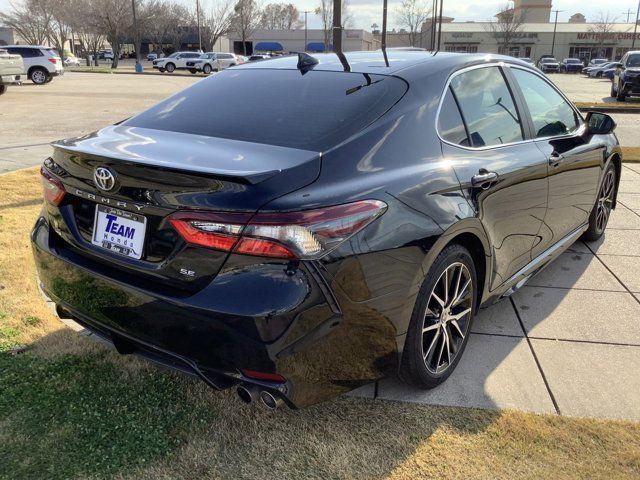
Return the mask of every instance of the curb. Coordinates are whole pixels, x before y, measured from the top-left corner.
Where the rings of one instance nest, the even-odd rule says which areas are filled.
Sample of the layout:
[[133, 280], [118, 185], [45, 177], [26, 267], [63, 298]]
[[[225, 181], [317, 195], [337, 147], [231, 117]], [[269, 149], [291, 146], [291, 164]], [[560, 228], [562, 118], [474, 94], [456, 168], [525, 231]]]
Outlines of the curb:
[[[109, 75], [113, 74], [122, 75], [134, 75], [145, 76], [143, 75], [152, 76], [163, 76], [164, 74], [160, 72], [143, 72], [139, 73], [134, 71], [101, 71], [79, 70], [68, 70], [72, 73], [83, 73], [104, 74]], [[193, 74], [175, 73], [168, 74], [166, 75], [173, 77], [177, 76], [182, 77], [191, 77], [198, 78], [198, 74]], [[208, 75], [200, 75], [200, 77], [205, 77]]]

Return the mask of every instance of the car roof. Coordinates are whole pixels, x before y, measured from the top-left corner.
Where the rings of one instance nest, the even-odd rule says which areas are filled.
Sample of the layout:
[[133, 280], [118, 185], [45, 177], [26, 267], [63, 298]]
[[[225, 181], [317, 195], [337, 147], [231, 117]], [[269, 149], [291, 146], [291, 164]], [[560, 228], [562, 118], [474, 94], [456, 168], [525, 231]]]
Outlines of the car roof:
[[[441, 52], [394, 50], [387, 50], [386, 61], [383, 51], [345, 52], [342, 57], [334, 53], [314, 54], [309, 55], [317, 60], [318, 64], [313, 67], [313, 71], [348, 71], [356, 73], [383, 74], [405, 77], [415, 70], [437, 70], [441, 69], [462, 68], [478, 64], [494, 62], [504, 62], [530, 67], [527, 63], [515, 58], [502, 55], [486, 54], [472, 54]], [[269, 59], [271, 61], [244, 64], [234, 67], [234, 70], [241, 69], [297, 69], [298, 55], [288, 55]]]

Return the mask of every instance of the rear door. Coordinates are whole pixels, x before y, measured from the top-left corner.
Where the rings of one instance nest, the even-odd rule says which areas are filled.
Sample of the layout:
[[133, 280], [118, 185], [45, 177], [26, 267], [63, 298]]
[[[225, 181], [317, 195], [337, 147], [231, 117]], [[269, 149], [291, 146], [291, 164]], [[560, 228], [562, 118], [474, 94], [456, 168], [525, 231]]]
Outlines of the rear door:
[[548, 188], [546, 159], [529, 139], [530, 131], [522, 111], [523, 106], [510, 90], [502, 66], [492, 65], [463, 70], [453, 76], [445, 94], [439, 117], [438, 131], [443, 141], [443, 154], [452, 164], [467, 198], [481, 221], [490, 240], [493, 266], [490, 281], [491, 290], [501, 285], [531, 260], [531, 251], [546, 212]]
[[532, 71], [514, 66], [510, 68], [515, 82], [515, 88], [521, 91], [529, 113], [536, 145], [546, 158], [549, 177], [549, 197], [548, 208], [540, 233], [533, 250], [533, 256], [537, 255], [587, 223], [596, 198], [599, 179], [606, 149], [602, 137], [585, 135], [583, 122], [578, 112], [558, 90], [546, 78]]

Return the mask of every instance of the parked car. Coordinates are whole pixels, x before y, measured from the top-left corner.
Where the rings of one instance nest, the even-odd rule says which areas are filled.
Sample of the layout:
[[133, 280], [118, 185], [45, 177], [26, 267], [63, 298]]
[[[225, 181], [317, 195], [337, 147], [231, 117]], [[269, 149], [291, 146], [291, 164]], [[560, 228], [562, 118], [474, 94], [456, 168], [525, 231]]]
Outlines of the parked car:
[[187, 66], [187, 62], [200, 58], [202, 54], [198, 52], [185, 51], [181, 52], [175, 52], [166, 57], [153, 60], [152, 67], [159, 70], [161, 72], [165, 72], [171, 73], [177, 70], [184, 70], [193, 69], [193, 66]]
[[197, 59], [189, 63], [189, 67], [207, 74], [211, 73], [213, 71], [220, 71], [230, 67], [232, 67], [242, 63], [236, 55], [231, 53], [211, 52], [207, 52]]
[[581, 72], [584, 67], [583, 63], [580, 59], [574, 58], [565, 58], [560, 65], [560, 71], [564, 73], [577, 73]]
[[259, 61], [269, 59], [271, 58], [271, 56], [267, 54], [255, 54], [250, 56], [248, 61], [252, 62], [255, 61]]
[[152, 61], [157, 59], [158, 58], [158, 54], [156, 53], [150, 52], [152, 53], [148, 53], [146, 58], [147, 58], [148, 61]]
[[588, 66], [598, 66], [608, 62], [610, 62], [610, 60], [605, 58], [598, 58], [590, 60]]
[[613, 80], [616, 70], [617, 67], [613, 67], [605, 70], [602, 75], [602, 78], [606, 78], [610, 80]]
[[524, 58], [520, 58], [518, 59], [524, 62], [533, 67], [535, 67], [535, 63], [531, 58], [525, 57]]
[[396, 374], [422, 389], [443, 383], [462, 358], [477, 310], [513, 293], [581, 237], [591, 240], [601, 238], [616, 202], [622, 155], [611, 117], [598, 112], [583, 116], [544, 74], [508, 56], [392, 51], [385, 57], [379, 52], [288, 56], [239, 66], [207, 78], [123, 122], [53, 144], [53, 154], [41, 168], [46, 202], [30, 236], [41, 288], [60, 316], [93, 332], [124, 354], [135, 353], [198, 376], [215, 389], [235, 388], [243, 402], [260, 400], [271, 409], [283, 404], [298, 408], [325, 400], [382, 377]]
[[34, 84], [41, 85], [50, 82], [56, 76], [60, 76], [64, 74], [64, 68], [62, 60], [55, 49], [42, 46], [16, 45], [11, 45], [2, 47], [12, 54], [16, 54], [22, 57], [27, 76]]
[[547, 56], [543, 56], [538, 63], [538, 67], [542, 72], [547, 73], [551, 72], [556, 73], [560, 72], [560, 65], [558, 61], [553, 57]]
[[611, 97], [615, 97], [617, 101], [624, 102], [627, 97], [635, 97], [640, 96], [640, 51], [630, 51], [625, 54], [620, 61], [620, 65], [616, 69], [612, 82], [611, 91]]
[[5, 49], [0, 47], [0, 95], [4, 94], [7, 90], [9, 85], [20, 83], [25, 70], [23, 60], [21, 56], [16, 54], [11, 54]]
[[588, 72], [589, 77], [594, 78], [599, 78], [603, 77], [605, 71], [616, 68], [621, 64], [618, 62], [609, 62], [595, 67], [591, 67]]
[[64, 57], [63, 61], [63, 65], [66, 67], [76, 66], [80, 66], [80, 60], [74, 55], [70, 53]]

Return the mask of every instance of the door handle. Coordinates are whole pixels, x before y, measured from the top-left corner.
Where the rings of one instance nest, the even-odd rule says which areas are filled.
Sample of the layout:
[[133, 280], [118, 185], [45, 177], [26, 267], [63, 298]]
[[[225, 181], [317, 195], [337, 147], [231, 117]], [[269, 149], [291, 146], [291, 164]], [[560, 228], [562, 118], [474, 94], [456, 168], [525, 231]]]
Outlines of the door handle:
[[558, 166], [560, 162], [564, 159], [563, 155], [560, 154], [556, 152], [555, 152], [553, 153], [552, 153], [548, 160], [550, 165], [553, 166]]
[[485, 170], [481, 170], [478, 174], [473, 176], [471, 179], [471, 183], [473, 187], [478, 187], [489, 188], [487, 184], [492, 183], [498, 178], [498, 174], [495, 172], [489, 172]]

